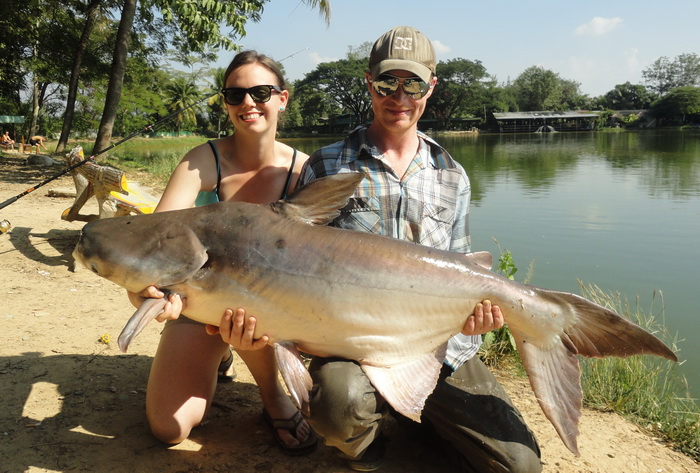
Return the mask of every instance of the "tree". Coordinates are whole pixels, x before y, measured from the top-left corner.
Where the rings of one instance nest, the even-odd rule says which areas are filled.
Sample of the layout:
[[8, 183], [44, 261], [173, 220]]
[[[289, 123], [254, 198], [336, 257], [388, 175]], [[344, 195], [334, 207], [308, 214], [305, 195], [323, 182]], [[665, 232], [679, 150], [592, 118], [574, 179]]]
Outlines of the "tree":
[[68, 89], [68, 95], [66, 101], [66, 108], [61, 132], [56, 149], [57, 154], [65, 150], [72, 125], [75, 109], [75, 102], [78, 89], [78, 84], [84, 56], [90, 41], [90, 36], [97, 21], [99, 10], [103, 0], [91, 0], [85, 8], [85, 19], [81, 35], [73, 55], [73, 59]]
[[324, 117], [329, 117], [340, 114], [343, 110], [338, 105], [328, 98], [327, 94], [314, 82], [307, 81], [304, 79], [295, 82], [294, 87], [295, 93], [292, 102], [297, 104], [300, 112], [302, 126], [310, 127], [321, 124], [320, 118]]
[[652, 95], [645, 86], [640, 84], [634, 85], [629, 82], [615, 85], [614, 89], [608, 92], [602, 97], [598, 101], [600, 105], [607, 109], [616, 110], [637, 110], [649, 108], [652, 101]]
[[671, 91], [652, 104], [651, 109], [652, 115], [664, 121], [683, 124], [692, 121], [700, 122], [700, 87], [679, 87]]
[[224, 80], [225, 68], [216, 68], [212, 74], [213, 81], [211, 84], [209, 91], [212, 95], [209, 99], [207, 104], [209, 108], [209, 115], [213, 123], [215, 121], [217, 126], [216, 131], [216, 137], [221, 136], [222, 127], [228, 118], [226, 107], [223, 97], [219, 92], [225, 87]]
[[558, 87], [558, 75], [552, 71], [536, 66], [532, 66], [519, 75], [513, 83], [516, 93], [517, 102], [520, 110], [526, 111], [550, 110], [560, 99], [560, 91]]
[[180, 110], [176, 117], [176, 123], [177, 131], [179, 132], [183, 124], [196, 124], [196, 112], [195, 107], [190, 107], [200, 99], [200, 91], [192, 78], [181, 75], [172, 79], [165, 87], [165, 92], [167, 96], [166, 102], [169, 112], [173, 113]]
[[172, 73], [159, 67], [152, 66], [142, 55], [128, 58], [125, 77], [122, 92], [122, 98], [119, 103], [114, 127], [115, 133], [122, 136], [146, 129], [147, 125], [168, 114], [167, 104], [170, 98], [167, 93], [166, 87], [173, 79]]
[[553, 110], [562, 110], [579, 108], [588, 102], [588, 97], [580, 93], [580, 83], [564, 79], [552, 71], [536, 66], [532, 66], [519, 75], [512, 84], [519, 110], [526, 111]]
[[576, 81], [560, 78], [559, 79], [559, 85], [561, 92], [559, 109], [564, 110], [574, 110], [588, 108], [592, 105], [592, 100], [586, 95], [580, 93], [580, 83]]
[[441, 61], [437, 64], [436, 71], [438, 81], [428, 103], [429, 109], [438, 121], [438, 128], [447, 129], [451, 118], [464, 115], [479, 115], [481, 111], [485, 89], [484, 85], [481, 81], [488, 77], [485, 68], [480, 61], [474, 61], [459, 58], [446, 61]]
[[651, 90], [659, 97], [678, 87], [695, 86], [700, 86], [700, 56], [694, 53], [678, 55], [672, 62], [668, 57], [664, 56], [660, 57], [646, 69], [642, 71], [642, 75]]
[[368, 57], [359, 58], [355, 57], [320, 64], [299, 83], [298, 91], [308, 94], [313, 91], [320, 94], [316, 100], [329, 100], [353, 114], [356, 124], [366, 123], [371, 106], [371, 98], [368, 92], [364, 74], [367, 68]]
[[93, 149], [93, 155], [108, 147], [111, 139], [114, 122], [116, 115], [125, 73], [128, 48], [129, 36], [131, 31], [136, 10], [136, 4], [137, 0], [124, 0], [124, 3], [117, 33], [113, 58], [112, 66], [109, 77], [109, 83], [101, 122], [99, 127], [97, 137]]

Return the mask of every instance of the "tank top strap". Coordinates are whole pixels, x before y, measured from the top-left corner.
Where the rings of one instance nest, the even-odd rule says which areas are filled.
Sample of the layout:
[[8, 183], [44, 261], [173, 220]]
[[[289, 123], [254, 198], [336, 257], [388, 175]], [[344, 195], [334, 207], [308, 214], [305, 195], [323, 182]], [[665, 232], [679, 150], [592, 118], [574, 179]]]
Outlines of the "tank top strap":
[[214, 154], [216, 167], [217, 175], [216, 187], [214, 191], [218, 200], [220, 200], [219, 195], [219, 190], [221, 178], [220, 162], [220, 158], [217, 147], [213, 141], [209, 140], [207, 142], [211, 148]]
[[285, 184], [283, 189], [282, 194], [280, 199], [286, 199], [287, 195], [293, 174], [296, 159], [297, 155], [297, 151], [296, 148], [293, 148], [293, 154], [292, 161], [290, 166]]

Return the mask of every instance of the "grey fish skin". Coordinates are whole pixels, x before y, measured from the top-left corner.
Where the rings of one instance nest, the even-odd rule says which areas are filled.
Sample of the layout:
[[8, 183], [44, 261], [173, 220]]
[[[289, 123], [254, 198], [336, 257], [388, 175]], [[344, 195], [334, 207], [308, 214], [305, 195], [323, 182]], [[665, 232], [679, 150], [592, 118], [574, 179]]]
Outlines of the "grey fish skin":
[[[577, 438], [582, 395], [577, 355], [592, 357], [652, 354], [676, 361], [676, 356], [660, 340], [616, 313], [575, 295], [521, 284], [492, 273], [489, 253], [458, 254], [372, 234], [324, 226], [346, 202], [363, 176], [354, 174], [338, 174], [312, 182], [283, 201], [267, 206], [230, 202], [170, 212], [99, 220], [86, 225], [73, 256], [97, 274], [137, 293], [152, 284], [187, 298], [185, 313], [189, 318], [217, 326], [225, 309], [243, 307], [257, 319], [256, 337], [266, 333], [274, 344], [281, 372], [296, 403], [306, 411], [310, 378], [296, 355], [296, 347], [315, 356], [337, 356], [358, 361], [375, 387], [397, 411], [419, 422], [424, 402], [435, 386], [449, 338], [460, 331], [477, 303], [487, 299], [500, 306], [517, 346], [538, 402], [568, 448], [578, 455]], [[119, 338], [122, 349], [163, 306], [157, 300], [138, 309]]]

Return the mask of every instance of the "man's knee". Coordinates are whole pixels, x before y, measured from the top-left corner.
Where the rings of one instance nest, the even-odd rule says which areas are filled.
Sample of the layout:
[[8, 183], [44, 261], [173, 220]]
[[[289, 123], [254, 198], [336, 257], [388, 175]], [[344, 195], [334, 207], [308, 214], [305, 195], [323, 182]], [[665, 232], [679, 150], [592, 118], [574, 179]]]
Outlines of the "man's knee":
[[538, 452], [536, 452], [524, 445], [518, 445], [517, 447], [509, 450], [508, 455], [510, 462], [506, 471], [513, 473], [540, 473], [542, 470], [542, 463]]
[[325, 438], [346, 439], [357, 437], [383, 417], [384, 413], [381, 407], [384, 401], [379, 399], [375, 390], [357, 363], [345, 360], [330, 361], [323, 360], [319, 362], [312, 362], [310, 369], [314, 383], [310, 398], [310, 415], [309, 422], [319, 434]]

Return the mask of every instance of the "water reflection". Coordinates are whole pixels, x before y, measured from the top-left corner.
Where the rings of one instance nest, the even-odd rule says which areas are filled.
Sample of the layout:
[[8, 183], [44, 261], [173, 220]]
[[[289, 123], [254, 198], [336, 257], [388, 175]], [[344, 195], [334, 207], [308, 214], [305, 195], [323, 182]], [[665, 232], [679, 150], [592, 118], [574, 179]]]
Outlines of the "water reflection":
[[598, 133], [567, 133], [512, 135], [483, 135], [466, 139], [460, 136], [441, 136], [437, 138], [465, 168], [472, 179], [474, 202], [478, 204], [483, 195], [482, 189], [492, 186], [496, 176], [516, 180], [523, 189], [530, 194], [548, 193], [557, 182], [579, 172], [581, 164], [602, 161], [609, 165], [612, 173], [637, 176], [637, 182], [651, 197], [684, 199], [700, 195], [700, 131], [685, 131]]

